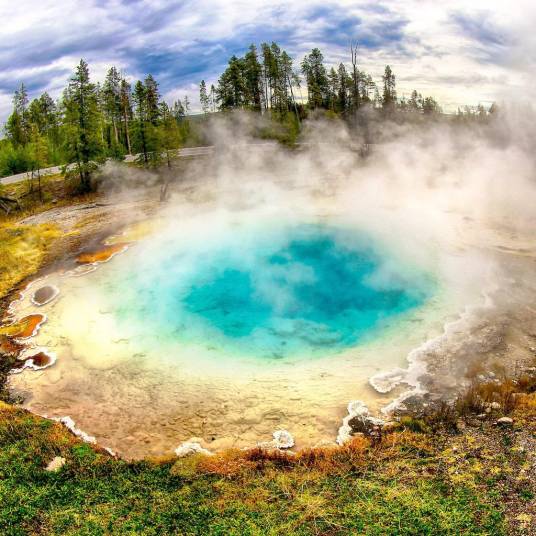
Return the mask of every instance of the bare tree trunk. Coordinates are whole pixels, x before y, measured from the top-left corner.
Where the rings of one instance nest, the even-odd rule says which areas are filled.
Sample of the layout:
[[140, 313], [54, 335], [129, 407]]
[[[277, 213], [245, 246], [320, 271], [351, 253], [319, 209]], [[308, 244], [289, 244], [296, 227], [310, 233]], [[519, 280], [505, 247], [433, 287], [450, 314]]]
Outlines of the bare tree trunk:
[[40, 169], [39, 167], [37, 171], [38, 177], [38, 189], [40, 202], [43, 203], [43, 199], [41, 181]]
[[353, 68], [353, 76], [352, 74], [353, 82], [353, 102], [354, 110], [358, 109], [360, 104], [359, 99], [358, 75], [357, 62], [357, 42], [355, 45], [351, 44], [351, 60]]
[[14, 205], [20, 210], [21, 208], [19, 201], [16, 199], [11, 198], [2, 196], [0, 196], [0, 208], [5, 211], [8, 216], [12, 209], [11, 207]]
[[296, 103], [294, 96], [292, 85], [292, 84], [289, 76], [287, 72], [286, 74], [290, 90], [292, 102], [293, 102], [295, 112], [298, 124], [299, 127], [300, 125], [300, 120], [298, 111]]
[[165, 202], [168, 197], [169, 179], [171, 172], [171, 164], [170, 153], [169, 148], [166, 148], [167, 167], [168, 167], [167, 171], [164, 174], [164, 181], [161, 187], [160, 192], [160, 202]]
[[125, 132], [127, 145], [128, 155], [132, 154], [131, 147], [130, 137], [129, 132], [129, 122], [126, 108], [124, 108], [123, 111], [123, 116], [125, 128]]
[[115, 118], [112, 118], [112, 122], [114, 133], [114, 137], [116, 145], [120, 144], [119, 143], [118, 131], [116, 122]]

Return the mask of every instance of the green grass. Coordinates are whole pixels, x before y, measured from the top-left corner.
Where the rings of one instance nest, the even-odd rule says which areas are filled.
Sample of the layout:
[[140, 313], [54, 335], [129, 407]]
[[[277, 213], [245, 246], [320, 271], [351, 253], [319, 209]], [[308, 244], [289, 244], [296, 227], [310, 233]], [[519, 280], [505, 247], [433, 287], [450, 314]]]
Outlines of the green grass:
[[[32, 534], [82, 534], [281, 535], [411, 534], [415, 535], [504, 534], [505, 527], [500, 494], [496, 494], [496, 486], [480, 482], [470, 470], [454, 480], [442, 458], [441, 449], [426, 437], [410, 432], [395, 435], [378, 447], [361, 440], [346, 449], [335, 449], [314, 455], [310, 453], [291, 459], [284, 456], [266, 456], [260, 453], [229, 453], [209, 458], [198, 455], [177, 461], [173, 459], [132, 463], [116, 460], [71, 436], [63, 427], [3, 404], [0, 408], [0, 533], [5, 535]], [[58, 473], [48, 473], [43, 468], [56, 455], [64, 456], [68, 462]]]

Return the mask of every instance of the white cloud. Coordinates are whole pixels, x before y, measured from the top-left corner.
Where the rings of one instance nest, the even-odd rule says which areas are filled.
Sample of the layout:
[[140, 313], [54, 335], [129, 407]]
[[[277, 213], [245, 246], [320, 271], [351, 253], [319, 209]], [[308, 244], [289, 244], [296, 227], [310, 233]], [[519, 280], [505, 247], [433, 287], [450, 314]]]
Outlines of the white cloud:
[[328, 63], [348, 62], [349, 39], [361, 41], [360, 61], [363, 68], [379, 78], [386, 63], [391, 64], [398, 78], [399, 93], [409, 93], [413, 88], [434, 96], [449, 107], [507, 98], [513, 95], [528, 95], [530, 78], [536, 66], [536, 6], [530, 1], [474, 0], [407, 0], [403, 1], [335, 0], [328, 3], [317, 0], [272, 1], [268, 0], [202, 0], [198, 1], [154, 0], [149, 1], [89, 0], [0, 0], [0, 122], [6, 119], [13, 89], [23, 81], [28, 83], [33, 97], [47, 89], [56, 97], [81, 56], [88, 61], [95, 77], [102, 78], [107, 66], [114, 64], [123, 69], [132, 77], [141, 77], [151, 71], [161, 83], [165, 96], [188, 94], [197, 103], [195, 86], [202, 77], [213, 83], [231, 53], [244, 51], [251, 42], [276, 40], [294, 56], [298, 66], [303, 54], [314, 45], [321, 48]]

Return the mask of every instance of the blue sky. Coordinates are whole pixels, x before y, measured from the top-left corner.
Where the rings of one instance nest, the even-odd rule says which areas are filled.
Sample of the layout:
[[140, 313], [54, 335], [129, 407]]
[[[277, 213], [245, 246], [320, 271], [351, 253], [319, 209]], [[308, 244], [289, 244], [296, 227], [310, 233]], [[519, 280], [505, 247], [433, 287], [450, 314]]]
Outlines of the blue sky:
[[527, 0], [469, 0], [408, 0], [404, 1], [340, 0], [327, 1], [207, 0], [33, 0], [0, 0], [0, 123], [5, 120], [10, 109], [12, 93], [21, 81], [27, 85], [33, 98], [45, 90], [57, 97], [81, 56], [88, 61], [95, 80], [102, 79], [107, 68], [114, 64], [133, 80], [152, 72], [168, 101], [188, 94], [195, 110], [198, 99], [197, 86], [201, 78], [214, 83], [231, 54], [242, 54], [250, 44], [275, 40], [294, 57], [298, 66], [304, 54], [314, 46], [320, 47], [328, 64], [349, 62], [349, 41], [356, 40], [360, 43], [359, 60], [362, 67], [378, 79], [385, 65], [390, 64], [397, 75], [399, 94], [409, 93], [413, 88], [436, 97], [450, 110], [461, 104], [475, 104], [522, 95], [530, 91], [532, 75], [536, 68], [535, 7]]

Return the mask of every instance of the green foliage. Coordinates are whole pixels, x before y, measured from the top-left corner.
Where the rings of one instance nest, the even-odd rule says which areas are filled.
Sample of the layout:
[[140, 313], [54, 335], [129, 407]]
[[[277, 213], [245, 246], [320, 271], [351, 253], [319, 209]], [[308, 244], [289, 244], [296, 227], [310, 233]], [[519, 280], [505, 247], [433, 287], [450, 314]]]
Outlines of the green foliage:
[[383, 84], [382, 105], [384, 109], [392, 110], [396, 105], [396, 101], [397, 97], [396, 92], [396, 78], [390, 66], [386, 65], [384, 75], [382, 76]]
[[[227, 460], [235, 469], [231, 474], [224, 471], [225, 458], [216, 461], [201, 455], [161, 462], [127, 462], [116, 460], [78, 440], [57, 423], [43, 424], [42, 419], [5, 405], [0, 407], [0, 533], [8, 535], [35, 533], [58, 534], [120, 534], [291, 535], [332, 534], [394, 535], [505, 534], [501, 497], [466, 473], [467, 481], [454, 483], [447, 472], [429, 473], [425, 468], [437, 466], [438, 454], [433, 452], [425, 458], [411, 456], [411, 449], [400, 450], [396, 444], [417, 441], [411, 436], [402, 436], [382, 451], [368, 451], [360, 446], [344, 449], [315, 461], [298, 461], [281, 466], [277, 456], [260, 459], [256, 467], [239, 453]], [[43, 469], [56, 456], [64, 457], [67, 464], [56, 472], [49, 473]], [[332, 460], [329, 468], [323, 467], [323, 460]]]
[[[402, 111], [409, 119], [408, 113], [428, 115], [441, 113], [441, 108], [435, 99], [421, 95], [414, 91], [410, 99], [397, 99], [396, 77], [390, 66], [386, 67], [379, 87], [371, 76], [358, 68], [357, 46], [351, 45], [351, 64], [349, 68], [343, 63], [329, 69], [325, 66], [322, 52], [316, 47], [301, 61], [301, 72], [307, 87], [307, 109], [312, 110], [328, 110], [328, 115], [341, 117], [355, 123], [355, 112], [364, 105], [381, 110], [392, 119], [396, 116], [403, 120]], [[287, 112], [294, 112], [299, 127], [300, 120], [305, 115], [303, 105], [297, 103], [296, 92], [301, 92], [301, 77], [294, 71], [292, 58], [275, 43], [262, 43], [260, 57], [254, 44], [243, 57], [232, 56], [226, 69], [219, 78], [215, 96], [220, 110], [239, 109], [269, 111], [273, 119], [281, 118], [283, 130]], [[206, 82], [202, 81], [200, 87], [200, 100], [205, 114], [210, 108], [211, 97], [207, 94]], [[475, 113], [480, 118], [484, 118], [488, 112], [480, 110]], [[272, 138], [279, 139], [279, 135], [275, 132]]]
[[[142, 153], [141, 162], [145, 165], [159, 165], [168, 154], [169, 149], [175, 149], [190, 139], [190, 126], [187, 118], [189, 103], [187, 98], [177, 101], [171, 108], [161, 100], [157, 82], [150, 74], [142, 81], [137, 81], [133, 94], [130, 84], [114, 66], [109, 69], [102, 86], [91, 81], [88, 64], [81, 59], [68, 86], [56, 104], [46, 92], [30, 102], [24, 84], [17, 90], [13, 99], [14, 107], [5, 127], [6, 138], [0, 141], [0, 177], [28, 171], [36, 171], [50, 165], [75, 164], [66, 174], [69, 180], [78, 182], [77, 191], [86, 192], [91, 188], [91, 174], [108, 157], [120, 160], [127, 154]], [[214, 108], [214, 87], [207, 102]]]
[[430, 428], [423, 420], [419, 419], [409, 416], [405, 416], [400, 419], [400, 424], [404, 427], [413, 432], [420, 433], [426, 433], [430, 432]]
[[[114, 67], [109, 68], [102, 86], [90, 80], [88, 64], [81, 60], [68, 86], [57, 103], [46, 93], [30, 101], [24, 84], [14, 93], [12, 113], [5, 124], [6, 139], [0, 140], [0, 176], [35, 170], [47, 165], [76, 164], [76, 172], [68, 174], [70, 178], [78, 177], [80, 191], [87, 191], [91, 186], [91, 174], [97, 164], [106, 158], [123, 159], [126, 154], [141, 154], [139, 161], [142, 165], [159, 165], [168, 159], [170, 149], [194, 145], [202, 140], [198, 129], [192, 126], [198, 120], [188, 116], [190, 104], [187, 97], [169, 104], [162, 102], [158, 83], [151, 74], [135, 83], [133, 91], [129, 81]], [[300, 121], [306, 117], [308, 110], [323, 109], [354, 124], [357, 110], [364, 105], [389, 111], [389, 116], [432, 115], [441, 113], [441, 108], [435, 99], [413, 92], [409, 100], [397, 98], [395, 75], [389, 65], [385, 69], [380, 89], [371, 76], [358, 68], [357, 47], [351, 46], [351, 67], [342, 63], [329, 69], [325, 66], [322, 52], [316, 47], [301, 62], [301, 73], [307, 85], [307, 103], [302, 102], [302, 79], [293, 66], [294, 60], [276, 43], [262, 43], [259, 50], [253, 43], [243, 56], [232, 56], [216, 87], [212, 84], [209, 90], [204, 79], [200, 85], [200, 103], [205, 116], [210, 112], [240, 109], [258, 111], [281, 124], [277, 127], [272, 124], [273, 136], [262, 125], [263, 135], [287, 143], [293, 143], [301, 126]], [[460, 110], [456, 119], [484, 121], [497, 113], [497, 106], [493, 104], [488, 111], [482, 106]]]
[[308, 94], [308, 101], [311, 108], [329, 107], [329, 98], [328, 77], [326, 69], [323, 63], [324, 59], [322, 53], [318, 48], [314, 48], [310, 54], [306, 55], [301, 65], [302, 70], [307, 84]]
[[22, 145], [16, 146], [9, 140], [0, 140], [0, 176], [3, 176], [20, 173], [29, 170], [31, 167], [31, 156], [28, 148]]

